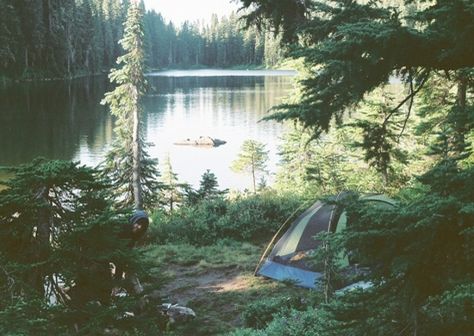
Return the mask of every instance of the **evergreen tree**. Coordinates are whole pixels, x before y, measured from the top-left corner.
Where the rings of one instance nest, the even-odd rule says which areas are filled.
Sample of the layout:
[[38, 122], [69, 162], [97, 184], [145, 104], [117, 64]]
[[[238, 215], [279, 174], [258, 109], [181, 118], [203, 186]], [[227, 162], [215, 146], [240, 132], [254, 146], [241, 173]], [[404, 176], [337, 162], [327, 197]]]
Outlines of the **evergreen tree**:
[[[265, 0], [242, 0], [243, 6], [254, 10], [247, 16], [248, 21], [260, 25], [264, 22], [270, 22], [276, 31], [283, 30], [283, 40], [287, 43], [300, 40], [292, 45], [292, 57], [303, 57], [307, 69], [316, 69], [309, 78], [302, 80], [303, 94], [300, 103], [281, 105], [273, 116], [276, 120], [295, 119], [312, 128], [316, 136], [329, 129], [332, 120], [342, 121], [344, 115], [368, 93], [388, 82], [395, 72], [411, 89], [406, 97], [397, 104], [397, 110], [416, 95], [436, 70], [443, 71], [451, 70], [463, 73], [474, 66], [474, 46], [465, 47], [465, 41], [474, 39], [474, 10], [468, 0], [436, 1], [410, 10], [410, 17], [402, 16], [398, 8], [382, 5], [377, 1], [362, 2], [341, 0], [323, 1], [304, 1], [286, 0], [275, 3]], [[464, 96], [469, 85], [466, 76], [457, 75], [458, 97], [456, 105], [463, 106]], [[407, 0], [406, 4], [419, 3]]]
[[398, 161], [402, 163], [406, 163], [406, 154], [397, 147], [402, 131], [402, 125], [403, 121], [399, 117], [400, 114], [398, 110], [392, 109], [393, 99], [388, 93], [382, 93], [382, 96], [376, 100], [366, 102], [364, 107], [359, 110], [360, 115], [356, 121], [347, 125], [361, 129], [362, 133], [362, 142], [354, 141], [353, 146], [361, 148], [365, 153], [365, 161], [377, 171], [382, 176], [384, 184], [388, 186], [391, 181], [391, 177], [393, 161]]
[[171, 213], [178, 206], [179, 206], [183, 200], [183, 192], [181, 189], [185, 188], [186, 184], [180, 184], [178, 181], [178, 175], [174, 172], [172, 167], [171, 162], [169, 155], [168, 155], [165, 161], [164, 166], [164, 170], [162, 176], [163, 189], [161, 198], [161, 202], [164, 206], [168, 208]]
[[[388, 1], [283, 1], [276, 3], [264, 0], [243, 1], [244, 6], [256, 5], [248, 20], [268, 21], [283, 30], [285, 43], [300, 42], [292, 45], [294, 56], [303, 58], [310, 75], [301, 81], [303, 89], [300, 101], [282, 106], [275, 117], [279, 119], [296, 119], [312, 130], [314, 138], [337, 123], [351, 122], [362, 127], [363, 140], [359, 145], [367, 152], [366, 160], [384, 175], [394, 161], [392, 154], [403, 130], [407, 131], [415, 95], [423, 98], [420, 114], [424, 119], [419, 134], [432, 140], [436, 132], [440, 135], [431, 150], [438, 162], [409, 187], [399, 193], [400, 203], [393, 209], [371, 207], [361, 202], [343, 202], [347, 209], [348, 229], [337, 237], [345, 253], [349, 253], [352, 261], [368, 268], [364, 278], [372, 287], [336, 296], [328, 303], [291, 319], [279, 319], [261, 335], [314, 335], [469, 335], [473, 327], [472, 264], [473, 201], [472, 170], [467, 159], [472, 138], [472, 74], [474, 48], [462, 48], [462, 39], [474, 37], [473, 10], [468, 1], [403, 1], [409, 6], [403, 10], [388, 6]], [[386, 85], [394, 73], [403, 81], [407, 92], [393, 106], [377, 103], [374, 110], [364, 119], [352, 121], [362, 116], [356, 111], [363, 99], [375, 89]], [[332, 269], [325, 277], [326, 285], [331, 286]], [[342, 252], [336, 249], [332, 255]]]
[[203, 201], [207, 200], [211, 201], [224, 196], [228, 191], [227, 189], [223, 190], [218, 190], [218, 183], [217, 178], [214, 173], [209, 170], [207, 170], [201, 177], [199, 189], [195, 190], [189, 186], [184, 186], [185, 190], [186, 198], [186, 203], [189, 205], [195, 205]]
[[12, 72], [14, 65], [17, 61], [19, 45], [18, 46], [20, 34], [18, 18], [13, 5], [13, 1], [9, 0], [0, 0], [0, 13], [2, 13], [2, 20], [0, 24], [0, 73], [7, 73]]
[[217, 178], [214, 173], [213, 173], [208, 169], [201, 177], [199, 190], [198, 188], [197, 193], [200, 199], [210, 200], [219, 197], [223, 196], [228, 191], [226, 190], [222, 191], [218, 189], [218, 183]]
[[237, 159], [232, 163], [231, 169], [236, 172], [241, 173], [247, 173], [251, 175], [254, 194], [257, 190], [256, 183], [256, 179], [258, 174], [266, 173], [266, 164], [268, 160], [268, 152], [265, 148], [265, 145], [257, 141], [253, 140], [246, 140], [243, 144], [240, 152]]
[[112, 70], [109, 77], [112, 83], [119, 85], [112, 92], [106, 93], [103, 103], [109, 105], [112, 113], [117, 119], [115, 131], [116, 139], [112, 149], [108, 155], [104, 168], [104, 173], [109, 175], [118, 193], [123, 196], [123, 204], [132, 205], [137, 209], [156, 204], [159, 185], [157, 181], [158, 173], [156, 160], [150, 159], [146, 151], [146, 144], [143, 139], [141, 128], [142, 109], [141, 100], [145, 92], [146, 81], [144, 75], [145, 67], [144, 63], [143, 26], [142, 21], [144, 12], [137, 2], [133, 2], [128, 11], [127, 20], [124, 25], [125, 29], [124, 37], [120, 42], [126, 53], [117, 60], [123, 67]]
[[85, 334], [99, 334], [119, 314], [121, 309], [129, 309], [119, 298], [113, 306], [109, 305], [113, 285], [109, 263], [126, 265], [130, 271], [139, 271], [141, 262], [137, 254], [126, 247], [126, 243], [118, 239], [118, 228], [128, 220], [126, 215], [112, 210], [113, 197], [109, 193], [109, 186], [98, 177], [98, 171], [69, 162], [37, 159], [31, 163], [10, 170], [14, 177], [5, 183], [8, 188], [0, 191], [0, 258], [1, 262], [0, 273], [0, 333], [5, 335], [34, 334], [47, 334], [64, 335], [73, 333], [73, 323]]

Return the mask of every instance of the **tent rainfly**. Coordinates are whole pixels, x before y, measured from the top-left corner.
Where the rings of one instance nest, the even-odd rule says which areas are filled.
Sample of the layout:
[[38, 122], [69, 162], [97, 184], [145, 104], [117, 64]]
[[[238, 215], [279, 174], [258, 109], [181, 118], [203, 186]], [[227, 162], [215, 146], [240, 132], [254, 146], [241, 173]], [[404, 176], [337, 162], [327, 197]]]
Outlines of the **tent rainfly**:
[[[322, 242], [314, 238], [318, 234], [322, 232], [339, 232], [345, 228], [347, 224], [347, 219], [345, 211], [335, 204], [326, 203], [322, 201], [317, 201], [294, 221], [289, 228], [281, 237], [275, 245], [266, 259], [264, 254], [259, 265], [257, 267], [255, 274], [280, 281], [290, 280], [299, 286], [309, 288], [315, 288], [317, 282], [323, 275], [323, 267], [311, 265], [307, 261], [307, 256], [321, 246]], [[377, 205], [385, 207], [394, 205], [394, 201], [383, 195], [372, 195], [361, 197], [361, 201], [373, 202]], [[345, 195], [340, 194], [335, 200], [339, 199]], [[349, 264], [346, 258], [343, 262], [347, 265]]]

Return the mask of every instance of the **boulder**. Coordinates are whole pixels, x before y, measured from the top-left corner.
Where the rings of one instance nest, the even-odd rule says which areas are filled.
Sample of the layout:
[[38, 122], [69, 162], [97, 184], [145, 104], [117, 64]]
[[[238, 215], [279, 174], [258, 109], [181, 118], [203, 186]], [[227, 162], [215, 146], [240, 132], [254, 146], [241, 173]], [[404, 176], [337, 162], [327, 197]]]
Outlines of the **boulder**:
[[226, 141], [218, 139], [215, 139], [208, 136], [200, 136], [200, 137], [196, 139], [192, 139], [188, 138], [174, 143], [176, 145], [183, 145], [202, 146], [209, 146], [216, 147], [222, 145], [226, 143]]
[[195, 312], [190, 308], [178, 305], [179, 304], [177, 304], [166, 303], [161, 305], [161, 309], [164, 315], [166, 315], [171, 323], [182, 322], [186, 322], [195, 318], [196, 316]]

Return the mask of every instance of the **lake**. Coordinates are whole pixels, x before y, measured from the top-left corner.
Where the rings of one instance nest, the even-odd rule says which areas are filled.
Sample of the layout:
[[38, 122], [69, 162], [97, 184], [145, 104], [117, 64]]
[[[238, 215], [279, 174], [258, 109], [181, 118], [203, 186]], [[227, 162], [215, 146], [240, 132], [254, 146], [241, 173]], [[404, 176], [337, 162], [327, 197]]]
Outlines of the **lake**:
[[[235, 159], [244, 140], [253, 139], [265, 143], [270, 153], [269, 172], [275, 172], [278, 159], [277, 150], [279, 139], [285, 128], [282, 124], [270, 121], [258, 122], [269, 114], [268, 110], [291, 93], [295, 73], [291, 71], [276, 71], [190, 70], [186, 71], [167, 71], [152, 73], [147, 76], [150, 89], [144, 100], [144, 125], [146, 141], [152, 145], [148, 150], [151, 156], [159, 159], [160, 167], [169, 154], [173, 168], [181, 181], [197, 186], [202, 175], [208, 168], [216, 175], [221, 188], [242, 189], [250, 187], [250, 177], [233, 173], [229, 167]], [[113, 139], [113, 119], [105, 107], [99, 104], [105, 92], [112, 88], [105, 76], [66, 81], [57, 81], [15, 84], [0, 87], [0, 166], [10, 166], [28, 162], [38, 156], [54, 159], [74, 160], [92, 166], [100, 164]], [[207, 136], [228, 141], [224, 146], [209, 148], [173, 145], [177, 140]]]

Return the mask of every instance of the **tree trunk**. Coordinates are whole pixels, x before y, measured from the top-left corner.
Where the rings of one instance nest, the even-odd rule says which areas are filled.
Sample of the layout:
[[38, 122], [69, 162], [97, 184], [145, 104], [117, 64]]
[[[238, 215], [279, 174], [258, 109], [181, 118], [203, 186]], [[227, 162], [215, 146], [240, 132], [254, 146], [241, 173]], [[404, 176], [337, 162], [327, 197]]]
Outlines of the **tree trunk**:
[[[51, 215], [45, 204], [38, 212], [38, 220], [36, 226], [36, 231], [34, 235], [34, 239], [36, 247], [35, 259], [38, 264], [46, 260], [48, 256], [48, 251], [50, 246], [51, 230]], [[35, 266], [31, 271], [31, 278], [30, 276], [31, 286], [39, 293], [43, 296], [45, 291], [44, 288], [45, 273], [41, 265], [39, 266]], [[47, 203], [48, 190], [46, 187], [42, 187], [38, 192], [36, 198], [42, 202]]]
[[466, 75], [463, 70], [458, 72], [457, 87], [456, 104], [455, 131], [455, 145], [458, 153], [462, 153], [465, 149], [465, 135], [467, 131], [466, 123], [468, 122], [468, 117], [466, 113], [466, 97], [468, 84], [468, 80]]
[[141, 148], [139, 131], [140, 125], [138, 101], [138, 92], [137, 87], [133, 86], [132, 90], [134, 90], [132, 94], [134, 98], [133, 121], [132, 141], [133, 169], [132, 183], [135, 209], [142, 209], [143, 205], [142, 195], [141, 180], [141, 167], [140, 163], [141, 159]]
[[255, 167], [255, 161], [252, 153], [252, 157], [251, 168], [252, 172], [253, 188], [254, 194], [256, 194], [256, 184]]
[[256, 169], [252, 168], [252, 172], [253, 186], [254, 193], [256, 194], [256, 181], [255, 170]]
[[387, 187], [389, 183], [389, 178], [388, 167], [384, 167], [386, 168], [383, 168], [382, 172], [382, 176], [383, 182], [385, 187]]
[[168, 66], [172, 65], [173, 63], [173, 58], [172, 47], [172, 43], [171, 41], [169, 47], [168, 62]]
[[26, 71], [29, 67], [28, 47], [26, 47], [25, 50], [25, 69]]

